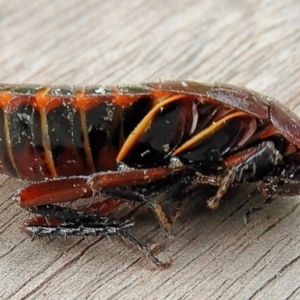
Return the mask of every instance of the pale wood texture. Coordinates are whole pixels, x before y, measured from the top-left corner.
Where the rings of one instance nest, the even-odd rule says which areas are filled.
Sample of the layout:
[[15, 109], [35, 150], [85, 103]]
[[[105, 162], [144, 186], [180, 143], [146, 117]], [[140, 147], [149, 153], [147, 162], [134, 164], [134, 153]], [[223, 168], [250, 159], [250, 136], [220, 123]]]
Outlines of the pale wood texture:
[[[162, 79], [193, 79], [241, 84], [279, 99], [300, 114], [299, 100], [300, 96], [300, 0], [273, 1], [269, 0], [181, 1], [114, 1], [81, 0], [67, 1], [33, 1], [11, 0], [0, 2], [0, 82], [12, 83], [80, 84], [95, 83], [109, 84], [128, 83]], [[298, 198], [281, 198], [253, 216], [250, 224], [244, 225], [243, 216], [256, 203], [247, 201], [245, 194], [234, 195], [222, 203], [217, 211], [193, 209], [186, 213], [176, 224], [173, 231], [175, 238], [159, 256], [165, 260], [171, 255], [175, 262], [170, 269], [162, 271], [150, 271], [148, 262], [139, 251], [126, 245], [119, 239], [103, 240], [91, 239], [89, 244], [82, 239], [57, 240], [50, 242], [45, 239], [32, 242], [19, 228], [29, 215], [9, 199], [10, 195], [25, 183], [1, 175], [0, 228], [0, 299], [300, 299], [300, 203]], [[138, 218], [137, 234], [149, 243], [163, 243], [165, 237], [149, 211]]]

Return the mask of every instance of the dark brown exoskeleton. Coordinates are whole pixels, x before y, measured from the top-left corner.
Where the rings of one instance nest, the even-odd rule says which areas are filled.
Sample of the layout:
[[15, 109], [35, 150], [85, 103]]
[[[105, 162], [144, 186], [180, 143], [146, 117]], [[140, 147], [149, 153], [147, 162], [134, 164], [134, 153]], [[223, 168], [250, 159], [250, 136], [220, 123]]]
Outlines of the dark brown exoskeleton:
[[[162, 82], [112, 87], [102, 86], [87, 86], [83, 87], [63, 86], [52, 87], [0, 85], [0, 173], [32, 181], [30, 185], [18, 191], [14, 196], [20, 206], [40, 216], [27, 222], [23, 230], [34, 236], [48, 235], [59, 236], [77, 235], [84, 236], [92, 235], [101, 236], [116, 234], [123, 236], [142, 249], [152, 262], [161, 267], [169, 266], [171, 262], [163, 263], [153, 256], [146, 246], [131, 233], [130, 228], [134, 224], [130, 219], [114, 218], [109, 214], [121, 205], [129, 201], [146, 204], [155, 212], [162, 225], [168, 230], [172, 221], [180, 215], [183, 199], [209, 186], [215, 187], [215, 194], [207, 200], [208, 207], [215, 209], [231, 184], [256, 183], [258, 191], [267, 196], [300, 194], [300, 119], [275, 100], [245, 88], [218, 83], [212, 84], [187, 81]], [[154, 199], [160, 194], [165, 194], [169, 201], [178, 201], [179, 207], [173, 216], [166, 216]], [[64, 206], [60, 203], [98, 196], [96, 203], [84, 205], [78, 208]]]

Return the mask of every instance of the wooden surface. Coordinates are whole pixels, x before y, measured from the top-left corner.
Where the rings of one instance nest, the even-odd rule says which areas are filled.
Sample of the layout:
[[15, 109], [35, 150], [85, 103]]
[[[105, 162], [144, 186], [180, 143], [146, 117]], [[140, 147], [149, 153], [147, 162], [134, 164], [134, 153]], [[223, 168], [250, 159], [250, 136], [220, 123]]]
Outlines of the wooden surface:
[[[78, 84], [97, 83], [107, 84], [130, 83], [160, 79], [193, 79], [241, 84], [274, 97], [285, 103], [300, 115], [300, 4], [299, 0], [273, 1], [269, 0], [181, 1], [168, 0], [162, 1], [98, 1], [94, 0], [46, 1], [0, 0], [0, 82], [12, 83]], [[91, 238], [90, 243], [78, 238], [50, 242], [46, 239], [32, 242], [19, 228], [29, 215], [9, 199], [10, 195], [25, 183], [1, 175], [0, 230], [0, 299], [300, 299], [300, 217], [299, 198], [279, 199], [253, 216], [249, 224], [244, 224], [243, 215], [257, 203], [248, 200], [244, 194], [230, 196], [216, 211], [191, 209], [173, 227], [174, 239], [159, 256], [162, 260], [173, 256], [174, 264], [170, 269], [162, 271], [149, 270], [149, 264], [139, 251], [125, 244], [118, 238], [99, 240]], [[151, 213], [143, 212], [137, 220], [139, 224], [135, 232], [148, 243], [164, 243], [165, 239]]]

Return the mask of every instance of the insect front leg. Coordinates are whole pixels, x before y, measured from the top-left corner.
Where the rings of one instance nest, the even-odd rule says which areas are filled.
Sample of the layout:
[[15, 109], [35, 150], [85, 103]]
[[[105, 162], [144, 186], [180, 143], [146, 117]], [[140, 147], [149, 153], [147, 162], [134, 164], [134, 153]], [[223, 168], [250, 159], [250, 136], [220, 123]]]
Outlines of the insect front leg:
[[230, 156], [224, 160], [224, 164], [226, 172], [221, 181], [218, 189], [215, 196], [211, 197], [207, 202], [209, 208], [213, 209], [217, 208], [222, 197], [224, 196], [228, 189], [235, 180], [240, 181], [246, 181], [244, 175], [245, 171], [250, 169], [252, 172], [252, 176], [254, 176], [259, 172], [264, 172], [264, 169], [268, 169], [268, 165], [276, 165], [282, 158], [280, 154], [275, 147], [273, 142], [269, 141], [265, 141], [258, 145], [239, 152]]

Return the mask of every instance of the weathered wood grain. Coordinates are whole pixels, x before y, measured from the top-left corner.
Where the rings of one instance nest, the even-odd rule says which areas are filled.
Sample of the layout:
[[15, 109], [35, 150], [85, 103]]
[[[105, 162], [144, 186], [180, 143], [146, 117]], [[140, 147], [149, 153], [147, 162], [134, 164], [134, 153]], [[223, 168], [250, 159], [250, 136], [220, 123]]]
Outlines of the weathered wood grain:
[[[285, 103], [300, 115], [300, 21], [299, 16], [300, 4], [299, 0], [273, 1], [269, 0], [181, 1], [114, 1], [79, 0], [69, 1], [30, 1], [12, 0], [0, 2], [0, 81], [10, 83], [84, 84], [91, 83], [115, 84], [164, 79], [193, 79], [241, 84], [274, 97]], [[251, 222], [245, 226], [243, 219], [244, 213], [255, 204], [242, 194], [234, 195], [222, 203], [220, 208], [214, 211], [192, 208], [174, 226], [174, 239], [160, 257], [166, 259], [171, 255], [174, 259], [174, 264], [170, 269], [162, 271], [151, 271], [147, 261], [137, 250], [125, 245], [120, 239], [104, 240], [91, 239], [89, 244], [82, 239], [57, 240], [50, 242], [45, 239], [33, 242], [19, 230], [28, 215], [9, 199], [10, 195], [25, 183], [1, 175], [0, 226], [0, 299], [257, 299], [300, 299], [300, 203], [298, 198], [281, 198], [253, 216]], [[155, 220], [150, 213], [142, 212], [138, 219], [137, 235], [150, 243], [163, 243], [165, 239]]]

